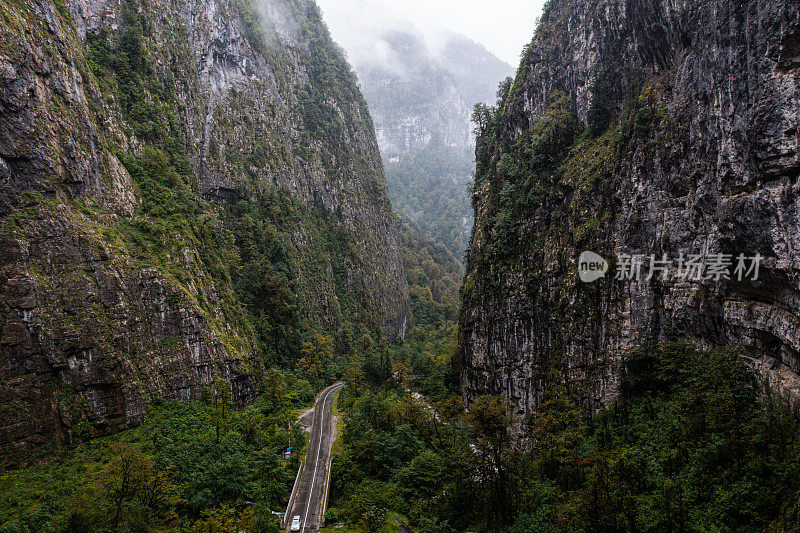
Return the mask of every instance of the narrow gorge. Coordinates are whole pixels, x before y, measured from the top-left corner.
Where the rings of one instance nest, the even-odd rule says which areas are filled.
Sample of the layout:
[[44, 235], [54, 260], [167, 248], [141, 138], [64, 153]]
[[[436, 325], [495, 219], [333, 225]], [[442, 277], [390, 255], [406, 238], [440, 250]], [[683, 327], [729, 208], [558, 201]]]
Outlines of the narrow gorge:
[[306, 0], [0, 0], [0, 533], [393, 533], [527, 533], [798, 532], [800, 523], [800, 2], [790, 0]]

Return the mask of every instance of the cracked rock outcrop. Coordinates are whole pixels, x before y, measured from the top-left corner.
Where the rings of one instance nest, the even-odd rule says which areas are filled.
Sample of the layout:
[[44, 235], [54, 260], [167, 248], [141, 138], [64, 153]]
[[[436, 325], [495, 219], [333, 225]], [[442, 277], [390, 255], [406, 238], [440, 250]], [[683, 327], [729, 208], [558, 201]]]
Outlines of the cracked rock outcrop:
[[[552, 0], [494, 124], [490, 122], [478, 143], [479, 166], [474, 200], [476, 219], [464, 292], [460, 354], [462, 382], [467, 400], [486, 392], [506, 394], [524, 415], [534, 410], [547, 384], [554, 366], [588, 406], [599, 407], [618, 395], [620, 356], [643, 340], [689, 339], [705, 346], [740, 345], [774, 388], [796, 399], [800, 394], [798, 353], [800, 281], [799, 214], [800, 142], [800, 4], [786, 0], [752, 0], [737, 2], [693, 2], [677, 0]], [[758, 280], [686, 281], [656, 277], [635, 282], [615, 280], [613, 274], [589, 286], [577, 280], [577, 258], [586, 249], [610, 259], [625, 254], [678, 258], [682, 254], [741, 254], [764, 257]], [[557, 123], [572, 145], [551, 165], [529, 158]], [[528, 157], [524, 172], [516, 172], [517, 162]], [[511, 242], [510, 250], [500, 250], [497, 242]]]

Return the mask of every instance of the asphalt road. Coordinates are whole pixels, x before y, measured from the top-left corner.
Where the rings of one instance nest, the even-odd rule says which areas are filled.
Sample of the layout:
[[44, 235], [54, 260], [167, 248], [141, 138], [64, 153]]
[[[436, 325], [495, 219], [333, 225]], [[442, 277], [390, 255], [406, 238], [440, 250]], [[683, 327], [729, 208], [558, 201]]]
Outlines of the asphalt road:
[[287, 521], [290, 527], [292, 517], [299, 515], [302, 521], [301, 532], [306, 533], [315, 533], [319, 531], [326, 491], [326, 481], [328, 474], [331, 447], [335, 437], [333, 409], [333, 402], [337, 392], [344, 386], [341, 382], [325, 389], [319, 394], [314, 409], [309, 444], [307, 451], [305, 466], [298, 483], [297, 493], [293, 507]]

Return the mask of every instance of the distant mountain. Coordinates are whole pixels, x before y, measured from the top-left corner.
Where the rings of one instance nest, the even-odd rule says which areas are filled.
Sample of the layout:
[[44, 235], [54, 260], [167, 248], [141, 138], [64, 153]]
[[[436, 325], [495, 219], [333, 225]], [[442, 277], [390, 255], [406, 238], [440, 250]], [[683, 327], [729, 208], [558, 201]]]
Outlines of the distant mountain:
[[384, 52], [379, 56], [362, 56], [364, 60], [354, 65], [356, 69], [374, 121], [382, 153], [386, 159], [401, 156], [412, 155], [419, 150], [424, 149], [432, 142], [441, 142], [447, 146], [465, 148], [474, 144], [469, 123], [471, 107], [460, 91], [456, 81], [456, 76], [438, 61], [420, 35], [404, 31], [390, 30], [376, 37]]
[[428, 41], [417, 29], [405, 22], [371, 16], [363, 17], [338, 12], [325, 17], [335, 37], [343, 46], [357, 73], [374, 122], [379, 146], [384, 161], [391, 200], [399, 213], [415, 222], [458, 257], [466, 250], [472, 225], [473, 216], [467, 189], [474, 169], [474, 139], [470, 117], [475, 103], [495, 101], [497, 85], [514, 70], [479, 44], [461, 35], [450, 34]]
[[444, 46], [439, 55], [439, 61], [452, 75], [459, 93], [472, 110], [474, 103], [495, 103], [498, 83], [507, 77], [513, 75], [514, 70], [510, 65], [499, 59], [482, 45], [462, 35], [452, 34], [446, 41]]

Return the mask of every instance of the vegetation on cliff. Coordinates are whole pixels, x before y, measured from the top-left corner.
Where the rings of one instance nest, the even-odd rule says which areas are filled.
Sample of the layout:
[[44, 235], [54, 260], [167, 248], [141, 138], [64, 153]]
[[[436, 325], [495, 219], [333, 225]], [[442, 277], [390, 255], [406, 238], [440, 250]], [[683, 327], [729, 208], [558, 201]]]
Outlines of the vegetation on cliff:
[[[656, 49], [656, 69], [602, 65], [584, 79], [580, 97], [560, 83], [540, 95], [527, 76], [562, 55], [558, 24], [571, 24], [569, 2], [552, 2], [515, 78], [501, 83], [496, 106], [478, 105], [473, 116], [479, 131], [473, 199], [477, 218], [465, 277], [454, 253], [462, 250], [462, 184], [438, 179], [448, 170], [466, 171], [466, 154], [437, 138], [392, 169], [399, 180], [392, 192], [407, 213], [403, 220], [392, 216], [368, 111], [351, 71], [310, 0], [276, 0], [287, 20], [271, 20], [253, 0], [158, 5], [124, 0], [82, 29], [71, 17], [87, 2], [0, 0], [0, 123], [12, 136], [0, 135], [0, 296], [0, 449], [0, 533], [153, 531], [274, 533], [299, 462], [281, 454], [289, 441], [300, 450], [305, 438], [295, 419], [322, 385], [343, 379], [341, 433], [334, 458], [328, 523], [384, 532], [390, 517], [402, 517], [421, 531], [539, 532], [800, 531], [800, 411], [761, 380], [747, 355], [793, 354], [777, 336], [785, 315], [768, 315], [769, 333], [745, 323], [747, 347], [700, 348], [657, 323], [639, 347], [610, 353], [601, 343], [621, 320], [602, 321], [623, 290], [608, 279], [591, 286], [578, 285], [573, 268], [576, 250], [613, 251], [615, 216], [657, 187], [643, 180], [623, 199], [619, 182], [637, 167], [669, 172], [664, 204], [648, 203], [653, 220], [696, 192], [699, 171], [688, 185], [673, 182], [692, 142], [698, 154], [711, 127], [692, 138], [680, 118], [672, 70]], [[765, 150], [754, 161], [776, 171], [732, 186], [734, 201], [761, 187], [765, 175], [796, 178], [796, 166]], [[644, 224], [634, 210], [625, 220], [631, 240], [672, 237], [669, 227]], [[797, 38], [782, 35], [776, 65], [790, 73]], [[722, 308], [742, 301], [711, 297], [704, 285], [693, 294], [699, 308]], [[778, 135], [797, 135], [796, 126], [750, 146], [749, 154], [783, 142]], [[224, 28], [191, 25], [209, 7]], [[762, 305], [777, 292], [767, 284], [750, 287]], [[656, 279], [647, 308], [666, 308]], [[692, 206], [729, 200], [710, 193]], [[710, 319], [708, 329], [733, 330], [730, 324]], [[566, 15], [555, 20], [552, 6], [564, 4]], [[742, 232], [729, 240], [762, 241]], [[758, 137], [757, 125], [735, 136]], [[710, 101], [704, 90], [686, 101]], [[695, 53], [681, 40], [684, 58]], [[781, 271], [774, 286], [788, 286]]]
[[284, 462], [279, 456], [289, 441], [301, 452], [305, 436], [296, 423], [297, 408], [310, 404], [319, 386], [342, 377], [357, 388], [366, 382], [377, 388], [399, 376], [419, 375], [418, 385], [428, 394], [441, 394], [445, 383], [455, 386], [450, 359], [455, 348], [455, 325], [460, 267], [442, 245], [428, 241], [409, 224], [400, 229], [416, 321], [407, 338], [392, 345], [367, 325], [345, 322], [333, 336], [290, 329], [299, 322], [286, 280], [281, 281], [288, 253], [275, 229], [269, 229], [269, 216], [247, 201], [230, 206], [231, 239], [244, 245], [233, 270], [233, 286], [253, 319], [259, 339], [274, 366], [286, 366], [290, 371], [271, 369], [260, 372], [262, 393], [252, 405], [239, 410], [231, 404], [230, 384], [221, 380], [203, 392], [203, 400], [185, 403], [160, 402], [152, 408], [142, 426], [63, 451], [42, 465], [7, 472], [0, 477], [0, 533], [39, 531], [175, 531], [219, 533], [243, 529], [256, 533], [278, 531], [271, 511], [280, 511], [288, 498], [300, 456]]
[[[0, 78], [0, 120], [9, 135], [0, 140], [3, 187], [0, 212], [2, 361], [1, 424], [2, 468], [29, 463], [32, 452], [49, 452], [140, 423], [152, 402], [163, 398], [197, 399], [202, 389], [221, 376], [230, 382], [235, 403], [242, 407], [263, 391], [262, 376], [271, 367], [302, 374], [309, 350], [330, 359], [324, 347], [347, 321], [377, 339], [394, 336], [409, 319], [409, 298], [396, 241], [396, 230], [369, 114], [349, 65], [330, 37], [314, 2], [304, 0], [216, 3], [213, 17], [204, 7], [198, 17], [186, 19], [178, 5], [125, 0], [90, 17], [94, 3], [0, 2], [3, 74]], [[316, 385], [339, 374], [326, 360], [328, 372], [306, 376]]]

